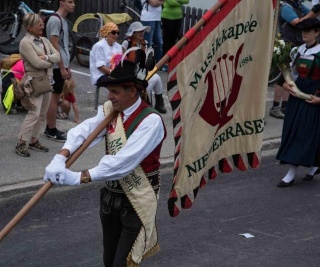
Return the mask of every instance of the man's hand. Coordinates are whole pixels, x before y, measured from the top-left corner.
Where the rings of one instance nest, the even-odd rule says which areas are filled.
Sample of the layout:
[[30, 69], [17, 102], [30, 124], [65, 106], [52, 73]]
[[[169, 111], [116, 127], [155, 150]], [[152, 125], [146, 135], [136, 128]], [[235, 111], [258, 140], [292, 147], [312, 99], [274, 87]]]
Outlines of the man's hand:
[[78, 185], [80, 184], [81, 172], [74, 172], [67, 169], [66, 170], [65, 163], [67, 158], [61, 154], [57, 154], [53, 159], [50, 164], [46, 167], [46, 171], [43, 179], [46, 183], [49, 179], [53, 184], [58, 185]]
[[320, 4], [317, 4], [313, 6], [311, 10], [312, 11], [316, 14], [320, 12]]
[[60, 71], [63, 79], [66, 80], [70, 78], [70, 74], [68, 70], [69, 69], [61, 68], [60, 67]]
[[73, 186], [76, 185], [80, 185], [81, 176], [81, 172], [74, 172], [67, 169], [65, 171], [65, 178], [62, 182], [63, 185], [69, 185]]
[[66, 169], [65, 167], [65, 163], [67, 159], [65, 156], [58, 154], [56, 154], [50, 163], [45, 169], [45, 174], [43, 178], [43, 179], [45, 182], [49, 180], [54, 184], [60, 184], [60, 181], [65, 179], [65, 173]]

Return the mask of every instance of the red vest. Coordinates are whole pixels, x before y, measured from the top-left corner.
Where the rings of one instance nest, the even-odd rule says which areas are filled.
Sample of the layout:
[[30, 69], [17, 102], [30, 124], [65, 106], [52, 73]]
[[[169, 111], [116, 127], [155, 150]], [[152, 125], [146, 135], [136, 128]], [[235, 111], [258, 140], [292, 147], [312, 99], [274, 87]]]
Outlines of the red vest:
[[[160, 153], [163, 141], [166, 137], [166, 131], [164, 123], [163, 123], [165, 134], [163, 139], [155, 149], [144, 159], [143, 160], [140, 165], [145, 173], [148, 173], [159, 169], [160, 165], [159, 159], [160, 157]], [[148, 107], [150, 108], [150, 106], [144, 102], [142, 101], [140, 105], [128, 119], [124, 122], [124, 126], [127, 137], [128, 138], [134, 130], [135, 130], [146, 116], [141, 118], [140, 117], [138, 123], [136, 120], [141, 111]], [[131, 125], [132, 128], [132, 122], [136, 122], [135, 123], [133, 131], [129, 129]], [[152, 112], [147, 113], [148, 116], [150, 113], [157, 113], [154, 109], [154, 112], [150, 111]], [[131, 131], [129, 133], [128, 130], [129, 130]]]

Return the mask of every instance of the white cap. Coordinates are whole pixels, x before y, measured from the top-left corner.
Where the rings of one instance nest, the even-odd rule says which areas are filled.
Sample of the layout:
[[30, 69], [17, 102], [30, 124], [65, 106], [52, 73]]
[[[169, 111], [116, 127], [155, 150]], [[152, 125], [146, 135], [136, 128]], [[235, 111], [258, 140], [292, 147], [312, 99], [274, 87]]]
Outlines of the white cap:
[[141, 22], [133, 22], [129, 27], [126, 33], [126, 36], [133, 36], [131, 35], [135, 32], [143, 31], [144, 30], [148, 32], [150, 32], [151, 29], [150, 26], [143, 26]]

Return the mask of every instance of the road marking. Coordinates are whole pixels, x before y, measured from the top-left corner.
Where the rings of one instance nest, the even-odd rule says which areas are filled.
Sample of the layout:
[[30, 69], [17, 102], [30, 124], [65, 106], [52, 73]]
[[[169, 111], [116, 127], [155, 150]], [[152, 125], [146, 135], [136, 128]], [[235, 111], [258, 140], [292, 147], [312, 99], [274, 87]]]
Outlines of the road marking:
[[81, 75], [90, 77], [90, 74], [78, 71], [72, 70], [70, 71], [73, 72], [73, 73]]

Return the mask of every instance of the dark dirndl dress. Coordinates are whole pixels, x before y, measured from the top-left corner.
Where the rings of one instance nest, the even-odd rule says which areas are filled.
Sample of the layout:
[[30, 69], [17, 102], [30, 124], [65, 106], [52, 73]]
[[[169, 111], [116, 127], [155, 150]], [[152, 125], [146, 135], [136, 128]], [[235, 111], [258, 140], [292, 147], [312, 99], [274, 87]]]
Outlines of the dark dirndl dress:
[[[311, 166], [320, 166], [320, 154], [319, 150], [320, 144], [320, 105], [316, 105], [308, 103], [304, 100], [294, 97], [290, 95], [286, 109], [285, 117], [283, 125], [281, 144], [276, 157], [280, 162], [282, 164], [290, 164], [298, 166], [299, 165], [308, 167]], [[305, 78], [298, 77], [296, 84], [301, 91], [307, 94], [316, 94], [316, 92], [320, 87], [320, 82]]]

